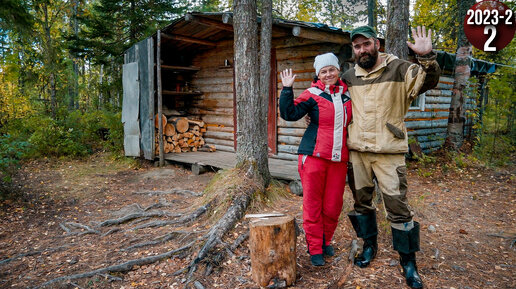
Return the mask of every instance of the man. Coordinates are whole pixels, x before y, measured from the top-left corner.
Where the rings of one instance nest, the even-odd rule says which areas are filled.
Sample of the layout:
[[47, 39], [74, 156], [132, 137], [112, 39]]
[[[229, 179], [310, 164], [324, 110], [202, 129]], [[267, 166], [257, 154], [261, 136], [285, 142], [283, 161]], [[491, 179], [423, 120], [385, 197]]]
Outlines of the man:
[[350, 151], [350, 163], [348, 167], [348, 178], [354, 199], [354, 210], [348, 214], [358, 237], [364, 239], [363, 250], [354, 263], [360, 267], [367, 267], [376, 255], [378, 249], [377, 240], [377, 229], [375, 207], [372, 201], [375, 187], [372, 178], [377, 179], [388, 215], [387, 219], [391, 222], [394, 249], [399, 252], [401, 263], [407, 284], [412, 288], [423, 288], [423, 283], [417, 271], [415, 254], [419, 249], [419, 223], [412, 221], [413, 213], [408, 205], [406, 196], [407, 188], [405, 155], [408, 151], [408, 139], [404, 119], [412, 100], [419, 94], [435, 86], [438, 82], [440, 69], [436, 61], [436, 54], [432, 51], [431, 30], [426, 34], [425, 28], [412, 29], [415, 44], [407, 42], [408, 46], [416, 53], [418, 64], [399, 59], [393, 55], [379, 52], [380, 44], [375, 32], [370, 26], [362, 26], [351, 31], [352, 47], [356, 62], [355, 66], [344, 74], [343, 78], [347, 85], [352, 99], [353, 120], [349, 127], [348, 147]]

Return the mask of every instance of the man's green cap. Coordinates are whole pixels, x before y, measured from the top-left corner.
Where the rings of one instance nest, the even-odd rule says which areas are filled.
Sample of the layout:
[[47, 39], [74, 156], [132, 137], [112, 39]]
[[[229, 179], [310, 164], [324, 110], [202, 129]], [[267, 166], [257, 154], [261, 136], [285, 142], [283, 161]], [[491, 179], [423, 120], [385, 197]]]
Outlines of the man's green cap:
[[352, 30], [351, 35], [351, 39], [353, 42], [353, 37], [361, 35], [367, 38], [371, 38], [372, 37], [377, 38], [377, 36], [375, 31], [372, 27], [365, 25], [367, 26], [361, 26]]

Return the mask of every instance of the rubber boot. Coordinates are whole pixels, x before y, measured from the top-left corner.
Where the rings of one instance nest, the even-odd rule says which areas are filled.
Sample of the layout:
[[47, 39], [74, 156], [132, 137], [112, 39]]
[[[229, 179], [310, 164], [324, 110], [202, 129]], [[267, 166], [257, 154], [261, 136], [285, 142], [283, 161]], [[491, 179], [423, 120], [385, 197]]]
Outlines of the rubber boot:
[[310, 255], [310, 260], [312, 265], [315, 266], [321, 266], [325, 265], [325, 260], [324, 262], [323, 254], [317, 254], [313, 255]]
[[423, 288], [423, 284], [422, 280], [417, 271], [417, 267], [415, 253], [420, 250], [419, 241], [419, 236], [420, 226], [418, 222], [414, 222], [414, 226], [411, 230], [407, 231], [399, 230], [391, 227], [392, 231], [393, 243], [394, 250], [398, 251], [400, 255], [400, 263], [403, 269], [403, 274], [406, 280], [407, 285], [412, 288]]
[[325, 237], [323, 234], [323, 245], [322, 247], [324, 256], [334, 256], [335, 252], [334, 253], [334, 249], [332, 245], [326, 245]]
[[355, 211], [351, 211], [348, 215], [358, 237], [364, 240], [362, 251], [357, 258], [355, 258], [354, 264], [362, 268], [366, 268], [375, 257], [377, 253], [378, 249], [377, 237], [378, 233], [377, 229], [376, 214], [374, 211], [368, 214], [359, 214]]

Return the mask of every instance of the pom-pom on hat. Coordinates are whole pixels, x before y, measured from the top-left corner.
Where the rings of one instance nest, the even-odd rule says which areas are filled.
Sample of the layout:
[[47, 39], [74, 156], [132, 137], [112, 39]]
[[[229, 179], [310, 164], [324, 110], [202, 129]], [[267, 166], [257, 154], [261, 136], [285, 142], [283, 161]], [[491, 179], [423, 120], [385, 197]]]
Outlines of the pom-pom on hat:
[[316, 70], [316, 75], [318, 75], [320, 70], [324, 67], [329, 66], [333, 66], [340, 70], [340, 67], [338, 59], [333, 53], [324, 53], [326, 54], [322, 54], [315, 57], [314, 66]]

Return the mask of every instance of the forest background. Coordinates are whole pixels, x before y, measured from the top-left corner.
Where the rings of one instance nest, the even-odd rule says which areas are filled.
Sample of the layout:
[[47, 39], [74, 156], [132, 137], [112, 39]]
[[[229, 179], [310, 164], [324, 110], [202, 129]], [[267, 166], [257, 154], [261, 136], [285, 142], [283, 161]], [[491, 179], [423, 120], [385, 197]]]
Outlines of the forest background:
[[[213, 12], [232, 11], [233, 1], [207, 0], [130, 0], [1, 0], [0, 10], [0, 200], [10, 196], [9, 183], [21, 160], [48, 156], [69, 158], [84, 157], [100, 150], [110, 151], [113, 158], [123, 159], [123, 127], [121, 121], [123, 52], [136, 42], [150, 35], [173, 20], [191, 11]], [[469, 157], [488, 166], [500, 166], [513, 165], [516, 142], [516, 106], [514, 62], [516, 46], [513, 40], [506, 48], [496, 53], [487, 53], [474, 49], [472, 57], [500, 64], [496, 72], [488, 75], [489, 99], [481, 115], [478, 110], [466, 112], [483, 121], [477, 123], [475, 137], [469, 141], [473, 149], [469, 151]], [[367, 0], [273, 0], [273, 16], [288, 19], [322, 23], [347, 30], [367, 22]], [[462, 23], [458, 17], [457, 0], [410, 0], [410, 26], [424, 25], [435, 30], [434, 48], [453, 53], [457, 48], [457, 36]], [[385, 36], [387, 3], [376, 1], [374, 15], [380, 36]], [[467, 90], [468, 97], [476, 97], [476, 89]], [[514, 11], [516, 6], [513, 2], [505, 2]]]

